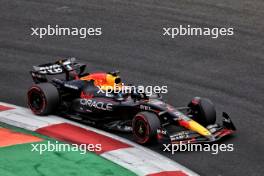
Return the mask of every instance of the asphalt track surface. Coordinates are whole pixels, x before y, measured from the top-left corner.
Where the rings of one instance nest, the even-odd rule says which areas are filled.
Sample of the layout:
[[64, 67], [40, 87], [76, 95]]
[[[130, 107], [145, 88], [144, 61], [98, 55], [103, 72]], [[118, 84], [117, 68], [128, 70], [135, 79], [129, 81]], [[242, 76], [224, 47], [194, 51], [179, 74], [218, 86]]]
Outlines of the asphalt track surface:
[[[74, 56], [87, 63], [90, 71], [97, 71], [101, 70], [110, 71], [116, 69], [120, 70], [123, 78], [128, 82], [136, 84], [153, 85], [168, 85], [169, 93], [163, 97], [172, 105], [185, 105], [193, 96], [201, 96], [209, 98], [215, 103], [219, 116], [223, 110], [229, 113], [238, 129], [237, 134], [233, 137], [223, 141], [223, 143], [234, 143], [235, 152], [221, 152], [216, 155], [206, 152], [187, 152], [173, 154], [161, 152], [159, 148], [154, 145], [149, 147], [203, 175], [233, 176], [238, 175], [264, 175], [264, 162], [263, 152], [264, 144], [263, 134], [264, 84], [264, 21], [264, 2], [260, 0], [243, 1], [239, 0], [230, 1], [226, 0], [221, 1], [167, 0], [160, 1], [146, 0], [142, 1], [138, 0], [131, 1], [125, 0], [78, 0], [74, 1], [48, 0], [44, 2], [40, 0], [0, 0], [0, 100], [6, 102], [26, 106], [25, 99], [26, 90], [31, 85], [31, 79], [28, 73], [32, 65], [54, 60], [59, 57]], [[30, 36], [30, 27], [44, 26], [49, 24], [53, 25], [57, 24], [68, 27], [98, 26], [103, 28], [103, 36], [90, 38], [84, 40], [76, 37], [60, 37], [40, 39]], [[230, 37], [221, 37], [215, 40], [208, 37], [177, 37], [173, 40], [162, 36], [162, 26], [176, 26], [181, 24], [186, 25], [188, 24], [201, 27], [234, 27], [235, 35]]]

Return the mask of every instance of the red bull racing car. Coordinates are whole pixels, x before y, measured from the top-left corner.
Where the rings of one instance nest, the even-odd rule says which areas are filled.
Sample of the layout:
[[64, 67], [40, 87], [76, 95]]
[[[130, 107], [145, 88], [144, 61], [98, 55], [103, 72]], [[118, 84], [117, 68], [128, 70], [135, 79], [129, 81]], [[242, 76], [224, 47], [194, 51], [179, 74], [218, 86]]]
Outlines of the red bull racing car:
[[236, 129], [227, 113], [223, 112], [223, 121], [221, 125], [216, 123], [216, 112], [213, 104], [209, 99], [205, 98], [195, 97], [188, 103], [186, 107], [174, 107], [163, 101], [161, 96], [157, 94], [149, 96], [144, 93], [140, 93], [135, 85], [130, 93], [110, 92], [108, 90], [112, 88], [122, 88], [123, 84], [118, 71], [110, 72], [101, 72], [91, 73], [85, 72], [85, 64], [78, 63], [74, 58], [69, 59], [63, 59], [56, 62], [34, 66], [30, 73], [33, 79], [34, 83], [29, 89], [27, 93], [28, 104], [33, 113], [42, 116], [52, 114], [56, 114], [67, 118], [71, 118], [83, 121], [97, 127], [125, 132], [132, 132], [136, 143], [145, 144], [157, 140], [168, 143], [190, 143], [213, 142], [233, 133]]

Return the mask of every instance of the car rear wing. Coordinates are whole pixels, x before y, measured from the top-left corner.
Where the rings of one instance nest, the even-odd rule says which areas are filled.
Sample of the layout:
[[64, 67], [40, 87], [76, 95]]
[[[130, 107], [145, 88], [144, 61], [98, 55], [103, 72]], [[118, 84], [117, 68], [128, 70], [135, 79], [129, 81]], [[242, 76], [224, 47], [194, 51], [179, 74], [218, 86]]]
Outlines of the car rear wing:
[[84, 72], [86, 66], [85, 64], [77, 63], [75, 58], [68, 58], [70, 59], [65, 59], [59, 60], [53, 63], [49, 63], [43, 64], [37, 66], [33, 66], [33, 68], [30, 72], [34, 82], [36, 83], [43, 82], [48, 82], [47, 75], [53, 75], [66, 74], [65, 79], [68, 80], [70, 79], [70, 73], [72, 73], [74, 72], [76, 76], [78, 76]]

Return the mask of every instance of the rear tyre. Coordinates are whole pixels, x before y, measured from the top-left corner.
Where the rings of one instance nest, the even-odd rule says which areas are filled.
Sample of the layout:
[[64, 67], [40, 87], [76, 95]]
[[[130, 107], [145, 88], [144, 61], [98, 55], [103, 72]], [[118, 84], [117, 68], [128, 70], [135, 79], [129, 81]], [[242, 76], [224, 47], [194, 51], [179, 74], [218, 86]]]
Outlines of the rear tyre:
[[193, 120], [194, 120], [201, 124], [205, 126], [212, 124], [215, 124], [216, 120], [216, 111], [214, 105], [209, 99], [205, 98], [196, 97], [192, 99], [192, 101], [187, 106], [191, 108], [191, 110], [190, 114], [193, 116]]
[[153, 113], [149, 112], [141, 112], [137, 114], [136, 114], [132, 121], [133, 136], [135, 141], [140, 144], [146, 144], [156, 140], [157, 133], [157, 129], [160, 128], [160, 121], [157, 115]]
[[41, 83], [39, 84], [34, 85], [28, 90], [27, 95], [27, 97], [28, 105], [34, 114], [39, 115], [48, 115], [54, 112], [57, 107], [59, 103], [59, 93], [56, 87], [50, 83]]

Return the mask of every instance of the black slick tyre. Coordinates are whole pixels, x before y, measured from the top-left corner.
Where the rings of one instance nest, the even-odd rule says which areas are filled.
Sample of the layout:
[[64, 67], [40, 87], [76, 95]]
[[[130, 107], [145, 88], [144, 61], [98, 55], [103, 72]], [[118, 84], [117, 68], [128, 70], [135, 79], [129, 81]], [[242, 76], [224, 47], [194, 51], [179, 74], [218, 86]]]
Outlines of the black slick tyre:
[[160, 121], [157, 115], [153, 113], [149, 112], [141, 112], [137, 114], [136, 114], [132, 121], [132, 125], [133, 135], [135, 141], [140, 144], [146, 144], [152, 142], [156, 139], [157, 133], [157, 129], [160, 128]]
[[194, 120], [205, 126], [213, 124], [215, 124], [216, 120], [216, 111], [214, 105], [210, 99], [204, 98], [196, 97], [192, 99], [192, 100], [188, 105], [191, 109], [191, 115], [193, 116], [193, 120]]
[[54, 112], [59, 104], [59, 99], [60, 101], [59, 94], [59, 93], [57, 89], [53, 84], [49, 83], [39, 83], [41, 84], [37, 84], [30, 87], [27, 93], [27, 100], [29, 108], [31, 109], [34, 114], [39, 115], [48, 115]]

